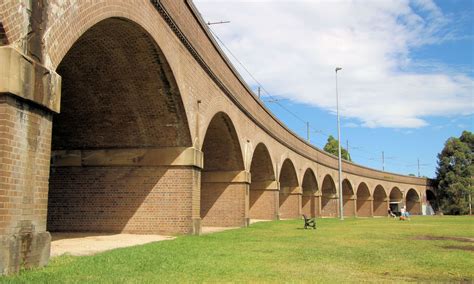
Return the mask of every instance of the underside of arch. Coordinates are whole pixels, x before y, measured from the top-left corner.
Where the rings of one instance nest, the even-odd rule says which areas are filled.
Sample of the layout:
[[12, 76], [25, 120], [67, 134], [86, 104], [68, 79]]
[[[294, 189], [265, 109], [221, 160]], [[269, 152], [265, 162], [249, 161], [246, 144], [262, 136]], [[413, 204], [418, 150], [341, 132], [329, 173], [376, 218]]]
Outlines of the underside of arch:
[[302, 193], [303, 191], [302, 200], [302, 213], [307, 216], [314, 217], [318, 214], [319, 208], [319, 197], [314, 196], [318, 190], [317, 180], [314, 173], [311, 169], [307, 169], [304, 175], [302, 185]]
[[420, 197], [416, 190], [414, 189], [409, 189], [406, 195], [406, 209], [410, 214], [417, 215], [421, 214], [421, 202]]
[[279, 212], [280, 218], [287, 219], [300, 217], [301, 211], [301, 188], [299, 187], [298, 180], [295, 167], [293, 163], [290, 159], [286, 159], [283, 164], [281, 168], [279, 180], [280, 184], [279, 203]]
[[330, 175], [326, 175], [323, 181], [321, 188], [322, 193], [321, 200], [321, 215], [324, 217], [336, 217], [338, 213], [338, 198], [336, 192], [336, 186], [333, 179]]
[[[192, 204], [192, 190], [195, 171], [192, 164], [184, 163], [178, 166], [170, 163], [174, 156], [187, 150], [192, 145], [185, 111], [175, 79], [163, 53], [149, 34], [137, 24], [121, 18], [109, 18], [98, 23], [85, 32], [73, 45], [62, 60], [56, 71], [62, 76], [61, 114], [53, 116], [52, 157], [48, 206], [48, 231], [128, 232], [135, 233], [188, 233], [192, 231], [192, 217], [187, 207]], [[181, 195], [184, 202], [180, 205], [171, 204], [168, 195], [169, 190]], [[174, 183], [174, 175], [182, 176], [182, 183]]]
[[362, 182], [358, 187], [357, 192], [357, 216], [362, 217], [368, 217], [372, 216], [372, 200], [371, 198], [369, 189], [366, 183]]
[[233, 123], [227, 114], [219, 112], [212, 119], [209, 124], [203, 143], [202, 150], [204, 157], [204, 168], [202, 169], [201, 184], [201, 193], [200, 212], [203, 226], [216, 226], [220, 227], [239, 226], [245, 226], [248, 218], [248, 197], [247, 192], [250, 180], [250, 175], [244, 171], [244, 165], [238, 136]]
[[354, 191], [352, 186], [349, 180], [348, 179], [344, 179], [342, 183], [343, 193], [343, 210], [344, 216], [351, 217], [355, 216], [355, 203], [356, 201]]
[[278, 184], [276, 180], [271, 159], [271, 157], [267, 148], [263, 143], [259, 143], [255, 149], [253, 155], [250, 169], [251, 177], [249, 204], [249, 215], [251, 219], [256, 219], [271, 220], [277, 218], [278, 190]]
[[389, 201], [386, 194], [385, 190], [381, 185], [377, 185], [375, 189], [374, 188], [373, 199], [373, 212], [374, 216], [387, 216], [388, 204]]

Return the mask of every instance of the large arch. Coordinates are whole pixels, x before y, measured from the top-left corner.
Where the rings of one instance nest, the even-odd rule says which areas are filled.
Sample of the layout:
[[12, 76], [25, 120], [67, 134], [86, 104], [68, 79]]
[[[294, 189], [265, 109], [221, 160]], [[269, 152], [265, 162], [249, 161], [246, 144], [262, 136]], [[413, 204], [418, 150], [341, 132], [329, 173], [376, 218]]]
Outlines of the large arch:
[[305, 172], [303, 179], [302, 186], [302, 213], [307, 216], [314, 217], [317, 215], [318, 209], [318, 201], [315, 197], [316, 192], [318, 191], [318, 187], [316, 177], [312, 169], [308, 168]]
[[278, 206], [277, 208], [278, 198], [278, 185], [276, 181], [273, 165], [268, 149], [263, 143], [259, 143], [254, 151], [250, 168], [251, 178], [249, 201], [249, 217], [252, 219], [257, 219], [272, 220], [277, 218]]
[[321, 188], [322, 193], [321, 198], [321, 216], [326, 217], [336, 217], [338, 213], [337, 195], [336, 186], [332, 177], [328, 173], [323, 180]]
[[279, 180], [280, 184], [279, 203], [279, 212], [280, 218], [287, 219], [292, 218], [296, 218], [300, 217], [301, 211], [301, 190], [299, 186], [296, 170], [293, 163], [290, 159], [286, 159], [283, 163], [280, 172]]
[[[192, 231], [192, 215], [187, 207], [191, 204], [194, 170], [191, 164], [183, 164], [178, 167], [170, 164], [170, 153], [181, 153], [192, 145], [185, 111], [175, 79], [164, 55], [149, 34], [139, 24], [120, 18], [108, 18], [96, 24], [82, 34], [63, 58], [57, 69], [62, 78], [61, 114], [53, 116], [52, 151], [48, 204], [47, 229], [52, 232], [61, 231], [123, 232], [136, 233], [188, 233]], [[181, 204], [175, 204], [168, 191], [181, 193], [185, 201]], [[182, 183], [173, 183], [175, 174], [182, 176]]]
[[343, 210], [344, 216], [351, 217], [355, 216], [355, 210], [356, 212], [355, 203], [355, 196], [353, 188], [349, 180], [348, 179], [344, 179], [342, 183], [343, 191]]
[[387, 216], [388, 205], [388, 201], [386, 192], [382, 185], [377, 185], [374, 190], [373, 197], [373, 212], [374, 216]]
[[427, 189], [426, 192], [426, 215], [434, 215], [438, 209], [437, 204], [437, 200], [434, 191]]
[[403, 195], [401, 191], [398, 187], [393, 187], [389, 195], [389, 204], [391, 211], [396, 213], [399, 214], [401, 209], [404, 205], [403, 204]]
[[233, 123], [226, 113], [220, 112], [213, 117], [208, 126], [203, 143], [202, 150], [204, 157], [204, 165], [201, 178], [201, 197], [200, 208], [202, 223], [203, 226], [245, 226], [247, 215], [247, 204], [248, 200], [247, 191], [250, 180], [248, 173], [244, 171], [244, 165], [238, 136]]
[[362, 217], [369, 217], [373, 216], [372, 211], [372, 202], [369, 189], [366, 183], [362, 182], [358, 187], [357, 192], [357, 216]]
[[410, 188], [406, 194], [406, 198], [405, 202], [406, 206], [406, 209], [410, 214], [415, 215], [420, 215], [422, 211], [421, 208], [421, 201], [420, 197], [418, 193], [415, 189], [411, 189]]

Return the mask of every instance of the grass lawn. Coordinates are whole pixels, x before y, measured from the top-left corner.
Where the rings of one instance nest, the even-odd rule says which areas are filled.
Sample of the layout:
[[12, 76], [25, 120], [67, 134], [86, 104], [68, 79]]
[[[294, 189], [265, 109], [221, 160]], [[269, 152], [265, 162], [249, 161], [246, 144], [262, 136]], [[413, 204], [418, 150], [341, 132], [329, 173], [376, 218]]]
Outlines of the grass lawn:
[[54, 258], [46, 268], [24, 271], [13, 277], [0, 277], [0, 282], [12, 283], [99, 282], [119, 283], [186, 282], [359, 282], [452, 281], [474, 281], [474, 217], [449, 217], [414, 217], [408, 222], [385, 218], [347, 219], [343, 221], [336, 219], [318, 219], [318, 230], [303, 230], [303, 220], [264, 222], [253, 224], [248, 228], [233, 230], [202, 236], [182, 236], [174, 240], [115, 250], [92, 256], [81, 257], [63, 256]]

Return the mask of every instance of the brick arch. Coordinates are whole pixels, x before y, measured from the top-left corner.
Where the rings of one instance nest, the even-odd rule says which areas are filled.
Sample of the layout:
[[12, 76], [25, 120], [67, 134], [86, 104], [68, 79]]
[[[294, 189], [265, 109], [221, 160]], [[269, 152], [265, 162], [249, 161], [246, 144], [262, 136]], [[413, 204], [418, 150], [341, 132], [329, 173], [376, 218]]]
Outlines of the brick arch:
[[349, 216], [347, 217], [355, 216], [355, 192], [352, 185], [350, 181], [347, 178], [342, 181], [343, 195], [343, 208], [344, 216]]
[[253, 153], [250, 169], [251, 181], [249, 195], [249, 217], [252, 219], [259, 219], [270, 220], [276, 218], [276, 200], [278, 197], [278, 185], [276, 181], [272, 160], [267, 147], [264, 143], [259, 143], [256, 147]]
[[427, 189], [425, 192], [426, 197], [427, 209], [426, 214], [428, 215], [432, 215], [436, 213], [438, 209], [438, 205], [436, 195], [434, 191], [430, 189]]
[[410, 214], [418, 215], [421, 214], [421, 201], [419, 193], [414, 189], [412, 188], [407, 191], [405, 199], [406, 209]]
[[174, 76], [162, 52], [148, 33], [135, 23], [119, 18], [109, 18], [98, 23], [82, 34], [63, 59], [57, 70], [62, 77], [62, 92], [61, 113], [54, 118], [52, 148], [56, 150], [67, 149], [154, 147], [188, 147], [192, 145], [186, 114]]
[[364, 217], [368, 217], [372, 216], [372, 202], [370, 192], [368, 187], [366, 183], [365, 182], [361, 182], [358, 187], [357, 190], [356, 196], [357, 212], [357, 216]]
[[338, 201], [337, 196], [336, 186], [333, 178], [329, 174], [324, 177], [321, 188], [321, 215], [324, 217], [336, 217], [338, 213], [338, 209], [337, 202]]
[[244, 170], [244, 163], [238, 136], [232, 121], [226, 113], [222, 112], [218, 112], [211, 120], [209, 124], [203, 141], [202, 150], [204, 157], [204, 165], [202, 170], [201, 185], [201, 204], [200, 208], [202, 223], [205, 226], [243, 226], [245, 223], [246, 192], [249, 181], [248, 176]]
[[[61, 113], [53, 117], [52, 147], [52, 160], [49, 186], [47, 228], [51, 231], [81, 231], [147, 233], [190, 233], [189, 225], [183, 223], [179, 226], [174, 225], [176, 221], [190, 218], [185, 209], [168, 202], [162, 188], [179, 191], [181, 187], [171, 182], [174, 174], [183, 175], [183, 186], [193, 169], [184, 167], [179, 169], [173, 168], [167, 160], [157, 153], [169, 147], [178, 151], [192, 145], [185, 112], [176, 82], [166, 59], [152, 37], [139, 25], [131, 21], [117, 18], [107, 18], [91, 27], [80, 36], [63, 58], [57, 69], [62, 78]], [[176, 214], [168, 217], [170, 210], [175, 210]]]
[[395, 212], [400, 212], [401, 208], [404, 206], [403, 203], [403, 194], [401, 190], [397, 187], [393, 187], [390, 192], [389, 197], [389, 205], [392, 211]]
[[386, 216], [388, 207], [387, 203], [388, 201], [386, 192], [382, 185], [377, 185], [374, 190], [373, 195], [373, 212], [374, 216]]
[[315, 195], [318, 190], [318, 186], [316, 176], [311, 168], [307, 168], [305, 172], [302, 183], [302, 213], [308, 216], [315, 217], [318, 210], [318, 203]]
[[279, 197], [279, 212], [281, 218], [297, 218], [300, 216], [301, 196], [301, 190], [299, 186], [297, 174], [294, 164], [291, 160], [287, 158], [284, 161], [281, 167], [279, 177], [280, 188]]

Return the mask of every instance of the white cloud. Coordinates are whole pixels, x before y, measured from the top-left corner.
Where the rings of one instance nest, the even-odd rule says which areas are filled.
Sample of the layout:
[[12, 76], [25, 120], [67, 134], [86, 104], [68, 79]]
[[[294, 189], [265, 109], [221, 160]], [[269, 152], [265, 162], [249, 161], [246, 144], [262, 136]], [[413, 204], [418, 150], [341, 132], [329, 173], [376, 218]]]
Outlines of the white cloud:
[[[417, 128], [428, 125], [424, 117], [436, 115], [445, 116], [460, 114], [472, 114], [474, 110], [473, 99], [474, 79], [467, 75], [446, 70], [418, 70], [419, 62], [414, 62], [410, 55], [415, 47], [438, 43], [453, 37], [448, 26], [450, 19], [430, 0], [403, 1], [397, 0], [329, 1], [214, 1], [199, 0], [195, 3], [207, 21], [231, 20], [230, 24], [211, 26], [222, 40], [264, 86], [269, 91], [274, 95], [309, 104], [331, 111], [335, 110], [335, 87], [334, 68], [339, 65], [344, 68], [338, 75], [341, 100], [341, 115], [359, 120], [361, 125], [367, 127]], [[235, 66], [250, 84], [254, 84], [247, 74], [234, 62]]]

